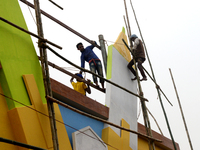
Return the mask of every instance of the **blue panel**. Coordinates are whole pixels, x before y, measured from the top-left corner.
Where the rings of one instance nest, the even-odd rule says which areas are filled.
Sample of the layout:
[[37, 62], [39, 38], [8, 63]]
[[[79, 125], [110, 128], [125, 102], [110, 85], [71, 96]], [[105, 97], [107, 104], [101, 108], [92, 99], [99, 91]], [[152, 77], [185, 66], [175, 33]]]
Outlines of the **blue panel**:
[[60, 111], [68, 134], [68, 136], [70, 140], [71, 145], [73, 146], [72, 141], [72, 133], [76, 131], [86, 127], [89, 126], [94, 130], [97, 135], [101, 138], [102, 132], [103, 127], [104, 129], [104, 123], [101, 122], [90, 118], [75, 112], [71, 110], [59, 105]]

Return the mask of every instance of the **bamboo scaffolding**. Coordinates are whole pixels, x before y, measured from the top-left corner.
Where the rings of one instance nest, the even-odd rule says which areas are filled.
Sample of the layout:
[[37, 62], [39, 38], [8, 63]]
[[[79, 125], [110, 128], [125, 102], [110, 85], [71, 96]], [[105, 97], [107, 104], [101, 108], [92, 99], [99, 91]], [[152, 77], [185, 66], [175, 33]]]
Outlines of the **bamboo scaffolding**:
[[[131, 46], [132, 48], [132, 43], [130, 39], [131, 34], [131, 30], [129, 20], [127, 9], [126, 2], [126, 0], [124, 0], [125, 12], [126, 12], [127, 25], [127, 29], [128, 33], [126, 34], [128, 34], [128, 38]], [[123, 19], [125, 20], [125, 18]], [[126, 21], [125, 21], [125, 22], [126, 22]]]
[[63, 8], [53, 1], [51, 0], [49, 0], [50, 2], [62, 10], [63, 10]]
[[178, 94], [174, 79], [170, 68], [169, 69], [170, 73], [174, 87], [176, 94], [179, 106], [181, 113], [185, 128], [187, 135], [191, 150], [193, 150], [192, 142], [191, 141], [187, 126], [184, 115], [181, 104]]
[[[141, 102], [142, 109], [143, 113], [143, 117], [146, 131], [147, 135], [153, 136], [152, 135], [151, 128], [148, 115], [145, 102], [140, 98]], [[126, 4], [126, 0], [124, 0], [125, 9], [128, 25], [128, 35], [131, 49], [133, 45], [132, 46], [132, 42], [130, 38], [131, 34], [131, 30], [129, 21], [127, 9]], [[138, 74], [137, 67], [134, 68], [136, 68], [136, 75], [139, 88], [139, 95], [143, 97], [143, 94], [139, 78]], [[153, 146], [153, 150], [155, 150], [155, 147], [154, 142], [152, 142], [148, 140], [149, 149], [151, 150], [152, 148]], [[123, 41], [126, 46], [127, 48], [128, 46], [124, 40]], [[134, 62], [135, 67], [136, 66], [135, 58], [134, 60], [133, 58]], [[131, 53], [134, 59], [134, 56], [131, 50]], [[152, 144], [152, 147], [151, 146]]]
[[62, 56], [60, 55], [51, 48], [49, 46], [45, 45], [49, 50], [64, 61], [81, 70], [85, 72], [87, 72], [96, 76], [99, 78], [100, 78], [109, 83], [127, 92], [135, 96], [140, 98], [144, 101], [148, 101], [147, 99], [143, 97], [128, 90], [124, 88], [113, 82], [111, 82], [111, 81], [104, 78], [94, 73], [93, 72], [78, 66], [78, 65], [75, 64], [68, 60]]
[[125, 128], [112, 123], [100, 118], [86, 113], [79, 110], [64, 103], [59, 101], [59, 100], [56, 99], [52, 97], [48, 96], [47, 95], [47, 99], [54, 102], [67, 108], [76, 112], [80, 114], [91, 118], [102, 122], [110, 125], [120, 129], [123, 130], [139, 135], [147, 139], [149, 139], [153, 141], [159, 142], [163, 142], [161, 140], [153, 138], [147, 135], [141, 134], [143, 133], [136, 132], [136, 131]]
[[130, 35], [128, 27], [126, 21], [125, 16], [123, 16], [125, 25], [126, 27], [127, 33], [130, 38]]
[[0, 137], [0, 142], [4, 142], [10, 144], [19, 146], [24, 148], [38, 150], [47, 150], [39, 147], [38, 147], [26, 144], [12, 140], [7, 139]]
[[[68, 71], [64, 69], [49, 61], [48, 60], [48, 65], [66, 74], [77, 79], [78, 79], [83, 82], [100, 91], [104, 93], [105, 93], [105, 90], [96, 86], [92, 83], [88, 81], [86, 81], [86, 80], [81, 78], [76, 75], [75, 75]], [[39, 59], [41, 58], [39, 57], [38, 57]]]
[[153, 115], [146, 106], [148, 112], [154, 120], [161, 134], [162, 135], [163, 135], [162, 131], [158, 123]]
[[[164, 115], [166, 122], [169, 132], [171, 139], [173, 143], [174, 149], [177, 150], [176, 145], [174, 140], [173, 135], [171, 131], [171, 130], [168, 120], [167, 115], [165, 111], [165, 110], [161, 97], [159, 89], [157, 88], [158, 95], [162, 110], [163, 110]], [[140, 28], [139, 23], [138, 23], [136, 15], [132, 4], [131, 0], [130, 1], [131, 5], [134, 15], [136, 21], [140, 34], [141, 37], [144, 45], [145, 50], [147, 57], [151, 70], [154, 81], [156, 82], [156, 81], [153, 70], [148, 54], [145, 42], [144, 41]]]
[[59, 49], [61, 49], [63, 48], [57, 45], [52, 42], [51, 42], [46, 39], [44, 39], [44, 38], [33, 33], [24, 29], [13, 23], [1, 17], [0, 16], [0, 20], [1, 20], [6, 23], [22, 31], [35, 37], [41, 40], [42, 41], [47, 43]]
[[105, 73], [106, 75], [107, 69], [107, 56], [105, 44], [104, 40], [105, 42], [103, 35], [99, 35], [99, 44], [100, 42], [102, 56], [104, 65]]
[[[45, 12], [46, 11], [40, 10], [42, 12], [40, 13], [52, 20], [68, 30], [80, 37], [91, 44], [92, 44], [92, 41], [83, 35], [73, 29], [57, 19]], [[25, 0], [19, 0], [22, 2], [34, 9], [34, 5], [29, 2]], [[101, 47], [98, 45], [96, 45], [94, 46], [101, 50]]]
[[[141, 104], [143, 113], [143, 117], [145, 126], [146, 132], [148, 136], [152, 137], [152, 134], [151, 127], [148, 115], [146, 106], [145, 102], [140, 99], [141, 100]], [[135, 68], [136, 75], [139, 89], [139, 95], [143, 97], [143, 93], [142, 88], [140, 82], [140, 80], [138, 74], [138, 70], [136, 64], [136, 62], [134, 58], [134, 53], [133, 55], [132, 49], [131, 51], [124, 39], [121, 40], [123, 41], [125, 45], [131, 53], [132, 54]], [[153, 150], [155, 150], [155, 145], [153, 141], [150, 141], [148, 140], [149, 149], [151, 150], [153, 147]], [[152, 144], [152, 148], [151, 146]]]
[[[50, 96], [54, 95], [52, 93], [50, 79], [49, 74], [49, 70], [47, 60], [47, 55], [46, 48], [42, 45], [44, 44], [43, 41], [39, 40], [38, 43], [39, 48], [40, 52], [41, 62], [43, 77], [44, 84], [45, 90], [45, 91], [46, 96]], [[55, 114], [54, 109], [53, 102], [51, 102], [47, 101], [47, 105], [50, 118], [49, 117], [50, 121], [51, 129], [53, 145], [54, 150], [59, 150], [59, 146], [57, 134], [57, 131], [55, 119]], [[39, 4], [39, 0], [34, 0], [35, 7], [35, 11], [37, 23], [38, 35], [41, 37], [45, 36], [43, 34], [42, 22], [41, 17], [40, 7]]]
[[157, 89], [159, 89], [163, 95], [167, 100], [172, 107], [173, 105], [172, 104], [167, 97], [160, 87], [156, 82], [151, 76], [146, 69], [142, 66], [144, 71], [147, 73], [150, 78], [155, 84]]
[[[91, 118], [111, 125], [122, 130], [136, 134], [146, 139], [148, 139], [158, 142], [162, 142], [162, 140], [161, 140], [147, 136], [147, 135], [137, 132], [136, 131], [125, 128], [112, 123], [100, 118], [89, 114], [81, 111], [62, 102], [52, 97], [48, 96], [46, 96], [46, 99], [50, 101], [54, 102], [65, 107], [82, 115], [84, 115]], [[46, 114], [34, 109], [35, 108], [33, 108], [22, 103], [9, 97], [5, 95], [0, 93], [0, 95], [1, 95], [20, 104], [25, 106], [32, 110], [36, 111], [37, 113], [41, 113], [40, 114], [50, 118], [50, 116], [46, 115]], [[59, 120], [56, 119], [54, 120], [58, 122], [66, 125], [66, 124]], [[0, 141], [1, 143], [1, 139], [0, 137]], [[44, 150], [43, 148], [42, 150]]]

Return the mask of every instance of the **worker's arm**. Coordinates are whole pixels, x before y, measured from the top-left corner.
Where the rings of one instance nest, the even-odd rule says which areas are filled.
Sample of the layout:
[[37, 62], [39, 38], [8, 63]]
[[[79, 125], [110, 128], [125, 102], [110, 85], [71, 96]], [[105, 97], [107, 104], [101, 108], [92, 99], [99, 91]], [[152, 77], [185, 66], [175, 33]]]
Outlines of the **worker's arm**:
[[96, 41], [91, 41], [91, 42], [94, 47], [92, 49], [96, 46], [97, 46], [97, 45]]
[[72, 83], [74, 78], [73, 76], [70, 80], [71, 84]]
[[139, 39], [140, 38], [136, 38], [134, 41], [133, 49], [137, 49], [137, 46], [140, 44]]
[[[84, 90], [89, 94], [91, 94], [91, 91], [90, 86], [91, 85], [87, 84], [87, 88]], [[86, 80], [90, 82], [92, 81], [88, 80]]]

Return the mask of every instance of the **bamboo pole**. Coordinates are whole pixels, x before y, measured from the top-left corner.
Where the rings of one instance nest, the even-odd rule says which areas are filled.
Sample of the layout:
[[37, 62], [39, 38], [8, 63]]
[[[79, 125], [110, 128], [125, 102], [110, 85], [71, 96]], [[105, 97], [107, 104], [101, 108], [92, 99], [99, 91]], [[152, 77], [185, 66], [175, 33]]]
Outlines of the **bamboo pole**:
[[[46, 48], [45, 49], [43, 41], [39, 40], [38, 43], [39, 49], [40, 51], [41, 63], [43, 75], [43, 79], [44, 83], [46, 96], [52, 96], [51, 83], [50, 84], [49, 70], [47, 61], [47, 57]], [[59, 146], [58, 142], [57, 131], [55, 119], [55, 114], [54, 109], [53, 102], [51, 102], [47, 101], [47, 105], [50, 118], [50, 122], [52, 135], [52, 138], [54, 150], [59, 150]], [[42, 37], [43, 37], [43, 32], [41, 16], [40, 8], [39, 4], [39, 0], [34, 0], [35, 7], [35, 11], [37, 23], [38, 35]]]
[[153, 115], [149, 110], [147, 107], [148, 114], [149, 113], [154, 120], [161, 134], [162, 135], [163, 135], [162, 131], [158, 123]]
[[130, 37], [130, 33], [126, 22], [125, 16], [123, 16], [125, 25], [126, 27], [128, 37]]
[[[140, 97], [143, 112], [143, 116], [146, 130], [148, 135], [152, 136], [150, 123], [149, 121], [148, 114], [146, 109], [146, 105], [144, 101], [143, 102], [141, 98]], [[124, 0], [125, 9], [128, 25], [129, 31], [128, 35], [129, 33], [129, 40], [131, 49], [132, 47], [133, 46], [130, 38], [131, 34], [131, 30], [129, 22], [128, 14], [126, 5], [126, 1]], [[138, 76], [136, 64], [134, 58], [133, 61], [134, 59], [134, 64], [136, 69], [136, 73], [139, 89], [139, 93], [140, 91], [139, 95], [143, 97], [143, 94], [142, 89], [140, 83], [139, 77]], [[149, 148], [151, 150], [151, 142], [149, 141], [148, 140]], [[153, 150], [155, 150], [155, 146], [153, 142], [152, 141]], [[132, 53], [132, 50], [131, 53], [133, 57], [134, 57]], [[128, 46], [127, 44], [124, 45]], [[123, 42], [125, 42], [124, 39]]]
[[[41, 14], [42, 14], [52, 20], [60, 25], [66, 29], [70, 31], [78, 36], [91, 44], [92, 44], [92, 41], [83, 35], [73, 29], [57, 19], [45, 12], [46, 11], [41, 10]], [[29, 2], [25, 0], [19, 0], [22, 2], [34, 9], [34, 5]], [[101, 50], [101, 47], [98, 45], [93, 45], [96, 47], [100, 50]]]
[[109, 83], [127, 92], [135, 96], [140, 98], [144, 101], [148, 101], [146, 98], [142, 97], [141, 96], [130, 91], [123, 87], [122, 87], [119, 85], [115, 83], [110, 81], [110, 80], [104, 78], [94, 73], [93, 72], [78, 66], [78, 65], [75, 64], [68, 60], [62, 56], [60, 55], [48, 46], [46, 45], [47, 48], [53, 53], [64, 61], [81, 70], [85, 72], [87, 72], [96, 76], [99, 78], [100, 78]]
[[49, 0], [50, 2], [62, 10], [63, 10], [63, 8], [53, 1], [51, 0]]
[[[161, 97], [159, 89], [157, 87], [157, 91], [158, 95], [162, 110], [163, 110], [164, 115], [166, 122], [169, 132], [171, 139], [173, 143], [174, 149], [177, 150], [176, 145], [174, 140], [173, 135], [171, 131], [171, 130], [168, 120], [167, 115], [165, 111], [165, 110]], [[156, 81], [153, 70], [148, 54], [146, 46], [141, 32], [136, 16], [131, 0], [130, 1], [132, 8], [135, 18], [140, 34], [141, 37], [144, 44], [144, 46], [147, 57], [151, 70], [154, 81], [156, 82]]]
[[[48, 65], [66, 74], [80, 80], [81, 81], [85, 83], [98, 90], [104, 93], [105, 93], [105, 89], [100, 88], [96, 86], [92, 83], [88, 81], [86, 81], [86, 80], [79, 77], [64, 69], [49, 61], [48, 60]], [[41, 60], [41, 59], [39, 56], [38, 58]]]
[[105, 73], [106, 75], [107, 71], [107, 56], [106, 49], [104, 41], [105, 41], [103, 35], [99, 35], [99, 41], [101, 48], [102, 56], [104, 65]]
[[167, 97], [160, 87], [156, 82], [155, 80], [154, 82], [154, 80], [145, 68], [142, 66], [144, 71], [147, 73], [150, 78], [155, 84], [157, 89], [159, 89], [163, 95], [167, 100], [172, 107], [173, 105], [172, 104]]
[[169, 69], [170, 73], [174, 87], [178, 102], [181, 113], [185, 128], [187, 135], [191, 150], [193, 150], [192, 142], [191, 141], [187, 126], [184, 115], [181, 104], [178, 94], [174, 79], [170, 68]]
[[[147, 135], [152, 137], [152, 134], [151, 127], [148, 115], [146, 106], [145, 102], [140, 99], [141, 100], [141, 104], [143, 113], [143, 117], [146, 131]], [[138, 77], [138, 72], [135, 59], [134, 60], [134, 55], [133, 53], [128, 46], [124, 39], [121, 40], [123, 41], [125, 45], [131, 53], [132, 54], [134, 63], [137, 80], [139, 89], [139, 95], [143, 97], [143, 93], [142, 88], [140, 82], [139, 75]], [[149, 149], [151, 150], [153, 147], [153, 150], [155, 150], [155, 146], [153, 141], [150, 141], [148, 140]], [[152, 144], [152, 148], [151, 146]]]
[[127, 21], [128, 33], [127, 32], [128, 36], [128, 38], [131, 46], [132, 48], [132, 43], [130, 39], [131, 34], [131, 30], [128, 16], [127, 8], [126, 4], [126, 0], [124, 0], [124, 3], [126, 15]]
[[[89, 114], [81, 111], [73, 107], [71, 107], [71, 106], [56, 99], [50, 96], [46, 96], [47, 100], [52, 101], [69, 109], [78, 113], [82, 115], [84, 115], [91, 118], [111, 125], [122, 130], [126, 130], [125, 131], [133, 133], [145, 138], [150, 139], [157, 142], [162, 142], [161, 140], [153, 138], [141, 133], [137, 132], [136, 131], [125, 128], [112, 123], [100, 118]], [[35, 108], [33, 108], [22, 103], [9, 97], [5, 95], [0, 93], [0, 95], [1, 95], [20, 104], [25, 106], [26, 107], [27, 107], [32, 110], [38, 112], [36, 113], [40, 113], [40, 114], [50, 118], [50, 116], [46, 115], [46, 114], [34, 109]], [[59, 122], [59, 123], [67, 125], [68, 124], [66, 124], [59, 120], [55, 119], [55, 121]]]
[[64, 103], [52, 97], [48, 96], [47, 95], [47, 99], [50, 101], [52, 101], [71, 110], [76, 112], [80, 114], [91, 118], [102, 122], [110, 125], [125, 131], [133, 133], [141, 136], [147, 139], [149, 139], [153, 141], [159, 142], [163, 142], [161, 140], [157, 139], [154, 138], [147, 135], [145, 135], [143, 134], [130, 129], [125, 128], [118, 125], [112, 123], [100, 118], [89, 114], [81, 111]]
[[59, 49], [61, 49], [63, 48], [57, 45], [52, 42], [51, 42], [46, 39], [44, 39], [44, 38], [33, 33], [20, 27], [13, 23], [1, 17], [0, 16], [0, 20], [1, 20], [6, 23], [22, 31], [35, 37], [49, 44], [50, 44], [55, 47]]
[[27, 144], [26, 144], [12, 140], [7, 139], [0, 137], [0, 142], [4, 142], [10, 144], [19, 146], [24, 148], [38, 150], [47, 150], [39, 147], [38, 147]]

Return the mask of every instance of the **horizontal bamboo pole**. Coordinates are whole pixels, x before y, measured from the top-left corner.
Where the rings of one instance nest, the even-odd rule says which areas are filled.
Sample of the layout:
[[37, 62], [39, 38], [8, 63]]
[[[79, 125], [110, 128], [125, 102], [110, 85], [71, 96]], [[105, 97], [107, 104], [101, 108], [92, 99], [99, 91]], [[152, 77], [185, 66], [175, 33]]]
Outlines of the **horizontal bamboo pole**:
[[58, 104], [63, 106], [78, 113], [82, 115], [84, 115], [91, 118], [102, 122], [110, 125], [125, 131], [133, 133], [143, 137], [147, 139], [149, 139], [153, 141], [162, 142], [161, 140], [157, 139], [151, 137], [135, 131], [128, 129], [112, 123], [100, 118], [94, 116], [81, 111], [62, 102], [61, 102], [58, 100], [49, 96], [47, 96], [47, 99]]
[[55, 47], [59, 49], [61, 49], [63, 48], [49, 41], [48, 40], [41, 37], [31, 32], [24, 29], [9, 21], [1, 17], [0, 16], [0, 20], [1, 20], [6, 23], [22, 31], [35, 37], [49, 44], [50, 44]]
[[39, 150], [47, 150], [42, 148], [41, 148], [26, 144], [11, 140], [0, 137], [0, 142], [3, 142], [8, 143], [14, 145], [15, 145], [26, 148], [30, 149]]
[[[101, 88], [99, 88], [90, 82], [83, 79], [79, 77], [64, 69], [60, 67], [49, 61], [48, 60], [48, 65], [66, 74], [80, 80], [85, 83], [98, 90], [104, 93], [105, 93], [105, 90]], [[38, 58], [40, 59], [39, 55]]]
[[119, 85], [115, 83], [110, 81], [110, 80], [104, 78], [94, 73], [93, 72], [78, 66], [78, 65], [75, 64], [68, 60], [62, 56], [60, 55], [47, 45], [45, 46], [53, 53], [60, 58], [66, 62], [79, 69], [85, 72], [87, 72], [96, 76], [99, 78], [100, 78], [109, 83], [127, 92], [137, 97], [141, 98], [141, 100], [148, 101], [147, 99], [142, 96], [141, 96], [130, 91], [123, 87], [122, 87]]
[[[83, 35], [73, 29], [57, 19], [45, 12], [46, 11], [41, 10], [41, 14], [42, 14], [52, 20], [60, 25], [66, 29], [70, 31], [83, 39], [91, 44], [92, 44], [92, 41]], [[34, 9], [34, 5], [29, 2], [25, 0], [19, 0], [22, 2]], [[98, 45], [93, 45], [96, 47], [101, 50], [101, 47]]]

